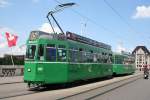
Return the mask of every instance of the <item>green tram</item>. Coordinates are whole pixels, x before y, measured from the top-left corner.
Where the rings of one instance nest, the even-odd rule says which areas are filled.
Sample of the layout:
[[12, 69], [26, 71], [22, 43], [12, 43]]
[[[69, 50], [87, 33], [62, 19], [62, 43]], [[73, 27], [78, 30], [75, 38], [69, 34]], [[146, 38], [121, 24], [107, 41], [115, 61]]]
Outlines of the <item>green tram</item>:
[[51, 34], [40, 31], [32, 31], [27, 42], [27, 47], [25, 63], [24, 76], [24, 81], [29, 84], [27, 85], [30, 87], [35, 85], [38, 86], [43, 86], [49, 84], [56, 84], [72, 82], [79, 80], [86, 80], [95, 78], [99, 78], [103, 77], [112, 76], [113, 74], [112, 55], [111, 46], [82, 36], [70, 32], [66, 32], [66, 35], [62, 34]]
[[123, 53], [118, 54], [120, 53], [113, 53], [113, 75], [115, 76], [116, 75], [127, 74], [131, 74], [135, 72], [135, 60], [133, 56], [131, 54], [122, 52]]

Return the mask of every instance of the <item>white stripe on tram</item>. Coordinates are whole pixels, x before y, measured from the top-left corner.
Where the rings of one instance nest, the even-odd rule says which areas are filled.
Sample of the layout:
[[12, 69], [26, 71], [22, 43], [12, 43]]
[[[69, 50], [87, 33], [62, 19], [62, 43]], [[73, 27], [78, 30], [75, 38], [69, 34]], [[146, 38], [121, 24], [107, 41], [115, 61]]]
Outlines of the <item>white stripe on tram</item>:
[[[108, 63], [72, 63], [72, 62], [30, 62], [30, 61], [26, 61], [26, 63], [60, 63], [60, 64], [108, 64]], [[109, 63], [109, 64], [111, 64]]]

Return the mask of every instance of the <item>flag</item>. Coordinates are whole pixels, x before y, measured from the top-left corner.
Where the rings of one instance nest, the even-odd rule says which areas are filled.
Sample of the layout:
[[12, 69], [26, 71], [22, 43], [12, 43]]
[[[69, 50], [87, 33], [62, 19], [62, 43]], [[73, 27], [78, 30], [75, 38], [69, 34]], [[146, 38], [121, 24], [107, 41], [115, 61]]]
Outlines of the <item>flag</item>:
[[11, 34], [7, 32], [5, 34], [7, 39], [8, 45], [9, 47], [16, 46], [16, 44], [18, 36]]

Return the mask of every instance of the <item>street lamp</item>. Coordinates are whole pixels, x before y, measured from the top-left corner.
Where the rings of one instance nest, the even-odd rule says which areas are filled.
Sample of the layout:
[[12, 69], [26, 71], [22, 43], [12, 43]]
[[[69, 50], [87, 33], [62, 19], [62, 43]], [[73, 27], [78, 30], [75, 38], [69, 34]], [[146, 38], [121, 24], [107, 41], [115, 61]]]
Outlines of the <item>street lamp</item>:
[[56, 6], [55, 9], [49, 12], [48, 11], [47, 18], [48, 19], [50, 26], [51, 24], [51, 27], [54, 33], [56, 33], [52, 24], [49, 18], [49, 15], [52, 17], [56, 24], [59, 28], [64, 35], [64, 33], [62, 29], [59, 24], [55, 18], [53, 14], [61, 11], [66, 8], [70, 7], [77, 4], [73, 3], [64, 3], [66, 4], [61, 4]]

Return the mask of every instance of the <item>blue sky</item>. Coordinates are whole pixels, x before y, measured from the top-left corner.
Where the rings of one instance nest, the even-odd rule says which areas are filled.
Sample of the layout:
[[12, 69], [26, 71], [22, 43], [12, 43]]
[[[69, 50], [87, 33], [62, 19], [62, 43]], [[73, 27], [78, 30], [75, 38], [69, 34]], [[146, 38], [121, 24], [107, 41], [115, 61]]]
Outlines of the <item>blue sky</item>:
[[[62, 12], [57, 13], [55, 16], [58, 20], [64, 31], [70, 31], [81, 35], [81, 30], [83, 31], [82, 35], [93, 39], [102, 42], [106, 43], [111, 45], [113, 51], [117, 51], [121, 50], [132, 51], [136, 46], [140, 45], [144, 45], [148, 48], [150, 48], [149, 43], [150, 45], [150, 36], [149, 34], [150, 30], [149, 26], [150, 26], [150, 0], [106, 0], [117, 12], [121, 17], [121, 18], [108, 6], [104, 0], [56, 0], [63, 3], [70, 2], [75, 2], [77, 5], [71, 8], [66, 9]], [[0, 0], [0, 34], [2, 34], [6, 31], [9, 31], [10, 33], [17, 34], [19, 38], [18, 39], [17, 46], [13, 47], [14, 51], [19, 52], [19, 46], [25, 44], [26, 41], [29, 35], [30, 31], [39, 29], [44, 30], [52, 30], [49, 27], [48, 22], [46, 18], [46, 14], [55, 7], [58, 3], [54, 0]], [[3, 53], [10, 50], [7, 46], [6, 40], [3, 36], [0, 40], [0, 52]], [[76, 12], [82, 14], [82, 17], [77, 14]], [[86, 24], [86, 27], [83, 25]]]

